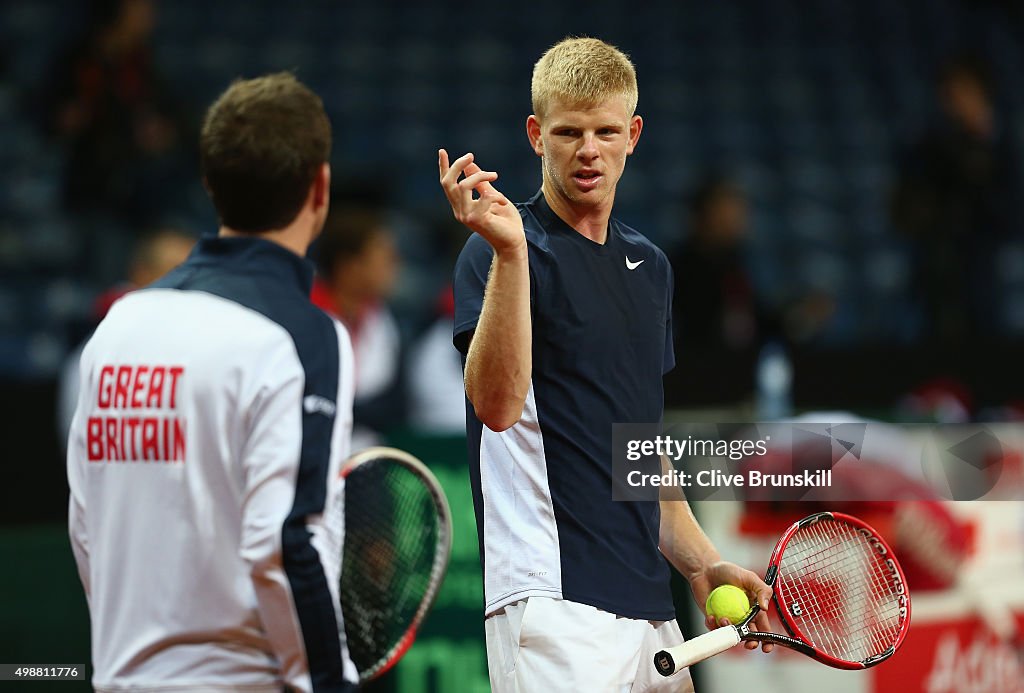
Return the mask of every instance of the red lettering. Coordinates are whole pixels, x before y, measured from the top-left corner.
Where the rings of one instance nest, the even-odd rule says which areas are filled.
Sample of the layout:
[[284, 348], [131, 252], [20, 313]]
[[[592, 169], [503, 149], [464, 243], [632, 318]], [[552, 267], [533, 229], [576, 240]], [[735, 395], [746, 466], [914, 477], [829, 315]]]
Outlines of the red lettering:
[[126, 408], [128, 401], [128, 387], [131, 380], [132, 370], [131, 366], [121, 366], [118, 368], [114, 396], [114, 400], [113, 404], [115, 408]]
[[[133, 461], [137, 461], [139, 457], [137, 442], [137, 431], [141, 420], [137, 417], [130, 417], [125, 420], [125, 427], [127, 430], [127, 435], [131, 442], [131, 458]], [[127, 447], [124, 452], [127, 454]]]
[[107, 365], [102, 367], [100, 373], [98, 399], [98, 407], [102, 409], [110, 407], [111, 401], [111, 395], [112, 385], [110, 381], [114, 374], [114, 370], [113, 366]]
[[106, 435], [105, 447], [106, 447], [108, 461], [118, 461], [121, 459], [119, 453], [117, 418], [109, 417], [105, 419]]
[[158, 426], [157, 427], [158, 420], [155, 418], [144, 418], [142, 421], [142, 457], [144, 461], [155, 460], [159, 460], [159, 451], [157, 438]]
[[161, 459], [166, 463], [170, 463], [171, 459], [169, 453], [169, 447], [170, 419], [164, 418], [162, 421], [162, 437], [161, 441], [162, 447], [162, 455]]
[[87, 455], [90, 462], [99, 461], [103, 459], [103, 445], [102, 441], [103, 429], [103, 419], [96, 417], [90, 417], [87, 421]]
[[149, 369], [148, 366], [141, 365], [137, 368], [135, 377], [131, 392], [131, 407], [136, 408], [140, 408], [144, 405], [139, 396], [146, 384], [145, 376]]
[[184, 420], [179, 418], [174, 418], [174, 425], [173, 452], [173, 460], [184, 462], [186, 445]]
[[185, 419], [176, 417], [112, 417], [89, 417], [86, 423], [86, 437], [87, 457], [90, 462], [161, 462], [168, 463], [185, 462], [187, 447]]
[[149, 387], [149, 391], [146, 400], [146, 408], [161, 408], [163, 399], [162, 396], [166, 369], [162, 366], [155, 366], [150, 374]]
[[168, 369], [171, 375], [170, 392], [170, 398], [169, 407], [173, 409], [176, 408], [176, 390], [179, 376], [183, 374], [184, 368], [180, 366], [173, 366]]

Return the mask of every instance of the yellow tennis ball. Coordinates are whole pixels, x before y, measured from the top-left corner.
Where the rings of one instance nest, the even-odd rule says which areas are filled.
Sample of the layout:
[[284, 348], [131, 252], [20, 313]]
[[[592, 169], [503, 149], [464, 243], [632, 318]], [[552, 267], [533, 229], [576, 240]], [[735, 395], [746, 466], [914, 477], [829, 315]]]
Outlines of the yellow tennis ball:
[[713, 590], [707, 598], [705, 608], [707, 614], [715, 618], [716, 622], [720, 618], [726, 618], [734, 625], [741, 623], [751, 609], [751, 604], [745, 591], [738, 587], [731, 585], [721, 585]]

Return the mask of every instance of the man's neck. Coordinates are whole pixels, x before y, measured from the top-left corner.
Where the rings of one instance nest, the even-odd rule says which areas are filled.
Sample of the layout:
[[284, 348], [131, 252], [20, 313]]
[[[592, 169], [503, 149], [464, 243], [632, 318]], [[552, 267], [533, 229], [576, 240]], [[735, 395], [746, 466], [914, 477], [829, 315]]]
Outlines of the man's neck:
[[224, 237], [250, 237], [259, 238], [273, 242], [296, 254], [301, 258], [305, 258], [311, 241], [310, 235], [294, 224], [282, 229], [256, 233], [240, 232], [225, 226], [220, 227], [218, 235]]
[[585, 237], [598, 244], [602, 245], [606, 242], [608, 225], [614, 198], [614, 194], [610, 195], [606, 203], [595, 206], [585, 206], [575, 205], [563, 196], [558, 194], [546, 180], [542, 186], [542, 191], [546, 201], [554, 213], [572, 228]]

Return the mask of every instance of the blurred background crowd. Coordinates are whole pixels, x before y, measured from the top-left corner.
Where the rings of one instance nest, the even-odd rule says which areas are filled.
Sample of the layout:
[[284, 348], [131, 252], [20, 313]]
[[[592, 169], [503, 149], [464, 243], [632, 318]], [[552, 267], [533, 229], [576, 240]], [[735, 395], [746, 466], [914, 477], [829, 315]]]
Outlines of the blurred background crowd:
[[378, 2], [235, 0], [0, 0], [0, 406], [5, 462], [13, 475], [0, 510], [4, 522], [54, 521], [63, 517], [62, 446], [74, 393], [77, 350], [114, 299], [180, 263], [196, 238], [218, 227], [198, 177], [196, 134], [204, 108], [235, 78], [289, 69], [322, 96], [334, 127], [332, 215], [314, 253], [319, 275], [312, 299], [347, 324], [354, 340], [358, 372], [356, 415], [360, 443], [394, 440], [395, 431], [460, 435], [464, 417], [460, 364], [451, 343], [451, 269], [468, 232], [454, 222], [437, 182], [436, 151], [474, 152], [482, 166], [500, 172], [499, 188], [514, 201], [527, 198], [540, 186], [540, 167], [524, 136], [532, 64], [546, 48], [567, 34], [599, 36], [625, 50], [637, 66], [644, 134], [619, 187], [615, 215], [659, 243], [674, 264], [677, 363], [665, 390], [669, 410], [728, 409], [737, 420], [828, 407], [895, 421], [1024, 421], [1024, 393], [1018, 364], [1024, 324], [1024, 6], [1011, 0], [809, 0], [541, 3]]
[[203, 109], [233, 78], [289, 68], [322, 95], [334, 125], [335, 218], [324, 241], [317, 301], [347, 322], [365, 356], [365, 422], [375, 428], [412, 423], [459, 430], [457, 414], [442, 412], [433, 369], [450, 367], [439, 346], [450, 306], [447, 290], [453, 259], [466, 234], [452, 222], [436, 183], [435, 150], [470, 151], [501, 175], [501, 187], [513, 200], [527, 197], [539, 186], [539, 167], [523, 136], [531, 62], [564, 33], [596, 34], [627, 49], [638, 67], [645, 134], [620, 187], [617, 215], [662, 245], [676, 270], [675, 326], [681, 365], [669, 386], [669, 403], [688, 407], [742, 402], [756, 387], [757, 356], [767, 342], [782, 342], [795, 366], [797, 402], [887, 408], [934, 382], [970, 416], [1014, 416], [1021, 405], [996, 375], [1009, 346], [1024, 337], [1024, 176], [1023, 14], [1016, 3], [955, 0], [675, 3], [630, 6], [599, 0], [582, 12], [556, 4], [531, 13], [501, 2], [464, 15], [457, 6], [431, 3], [234, 2], [123, 0], [8, 2], [0, 5], [0, 375], [6, 381], [52, 381], [116, 293], [136, 284], [139, 263], [172, 262], [167, 243], [216, 231], [216, 222], [198, 179], [195, 140]]

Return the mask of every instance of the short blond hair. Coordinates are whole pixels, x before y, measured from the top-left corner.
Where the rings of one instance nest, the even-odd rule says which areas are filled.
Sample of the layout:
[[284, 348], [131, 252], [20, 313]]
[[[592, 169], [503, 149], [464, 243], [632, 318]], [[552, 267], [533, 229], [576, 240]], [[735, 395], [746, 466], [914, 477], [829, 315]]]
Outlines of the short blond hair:
[[543, 118], [552, 102], [560, 100], [572, 105], [591, 106], [609, 97], [622, 95], [625, 99], [630, 116], [635, 112], [638, 99], [638, 91], [635, 69], [628, 56], [617, 48], [596, 38], [581, 37], [564, 39], [550, 48], [535, 64], [531, 86], [531, 92], [534, 114], [539, 118]]

